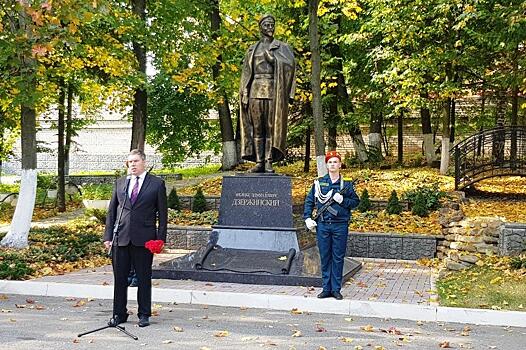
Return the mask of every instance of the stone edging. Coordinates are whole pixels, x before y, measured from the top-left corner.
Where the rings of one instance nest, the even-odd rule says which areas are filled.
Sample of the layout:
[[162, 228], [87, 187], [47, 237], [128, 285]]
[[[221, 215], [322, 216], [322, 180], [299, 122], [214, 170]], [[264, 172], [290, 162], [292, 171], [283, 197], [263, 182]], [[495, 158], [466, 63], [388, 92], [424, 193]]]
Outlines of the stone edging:
[[[350, 232], [347, 247], [347, 255], [355, 257], [376, 258], [410, 260], [415, 260], [421, 258], [433, 258], [436, 254], [437, 241], [442, 236], [427, 236], [414, 234], [408, 235], [384, 233], [374, 233]], [[207, 244], [212, 228], [204, 226], [186, 226], [168, 225], [167, 246], [170, 249], [186, 249], [195, 250]]]
[[[188, 304], [211, 305], [230, 307], [245, 307], [289, 311], [293, 308], [307, 312], [383, 318], [403, 319], [417, 321], [442, 322], [455, 322], [485, 325], [526, 327], [526, 313], [518, 311], [505, 311], [444, 307], [431, 305], [398, 304], [370, 301], [362, 301], [347, 299], [341, 301], [325, 299], [321, 300], [313, 297], [279, 295], [189, 290], [161, 288], [152, 287], [152, 302], [172, 302]], [[113, 286], [59, 283], [53, 282], [15, 281], [0, 280], [0, 293], [57, 297], [70, 297], [108, 299], [113, 299]], [[130, 299], [134, 301], [135, 295], [130, 293]]]

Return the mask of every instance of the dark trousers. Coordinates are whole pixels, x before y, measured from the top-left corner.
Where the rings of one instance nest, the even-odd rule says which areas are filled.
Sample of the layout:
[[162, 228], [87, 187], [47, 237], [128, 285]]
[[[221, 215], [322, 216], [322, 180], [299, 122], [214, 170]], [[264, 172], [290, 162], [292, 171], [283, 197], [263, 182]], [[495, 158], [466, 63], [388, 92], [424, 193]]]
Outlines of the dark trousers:
[[138, 278], [138, 289], [137, 293], [138, 309], [138, 316], [151, 316], [151, 282], [153, 255], [147, 248], [131, 245], [125, 246], [120, 246], [114, 249], [112, 258], [114, 277], [114, 291], [113, 314], [125, 317], [127, 313], [127, 300], [128, 280], [132, 262]]
[[342, 285], [342, 279], [344, 259], [346, 250], [348, 234], [348, 222], [340, 223], [317, 221], [317, 240], [320, 254], [322, 274], [323, 291], [340, 292]]

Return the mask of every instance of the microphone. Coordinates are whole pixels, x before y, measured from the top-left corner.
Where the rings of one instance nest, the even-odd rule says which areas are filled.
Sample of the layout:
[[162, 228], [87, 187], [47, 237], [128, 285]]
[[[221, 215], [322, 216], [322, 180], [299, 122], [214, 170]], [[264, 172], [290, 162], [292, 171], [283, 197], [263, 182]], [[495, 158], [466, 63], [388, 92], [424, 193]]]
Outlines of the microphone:
[[133, 176], [129, 175], [126, 177], [125, 186], [123, 190], [126, 195], [127, 193], [127, 192], [131, 179], [131, 177]]

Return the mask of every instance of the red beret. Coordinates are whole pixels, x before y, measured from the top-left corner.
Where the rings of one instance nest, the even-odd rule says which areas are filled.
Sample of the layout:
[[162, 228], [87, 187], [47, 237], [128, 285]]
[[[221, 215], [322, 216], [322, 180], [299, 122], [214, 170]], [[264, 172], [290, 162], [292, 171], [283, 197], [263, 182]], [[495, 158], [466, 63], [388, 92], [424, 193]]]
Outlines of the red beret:
[[339, 159], [341, 163], [341, 155], [336, 151], [330, 151], [326, 153], [325, 158], [325, 163], [327, 163], [329, 159], [335, 157]]

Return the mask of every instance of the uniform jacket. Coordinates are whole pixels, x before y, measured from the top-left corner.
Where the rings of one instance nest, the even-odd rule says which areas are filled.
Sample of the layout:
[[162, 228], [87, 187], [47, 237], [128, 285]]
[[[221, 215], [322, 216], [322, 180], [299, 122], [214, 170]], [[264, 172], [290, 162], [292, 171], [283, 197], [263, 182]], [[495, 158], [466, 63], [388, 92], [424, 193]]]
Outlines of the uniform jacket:
[[[359, 198], [355, 191], [354, 186], [351, 185], [350, 189], [342, 193], [344, 199], [341, 205], [335, 202], [330, 206], [338, 212], [336, 216], [326, 211], [317, 220], [336, 222], [349, 222], [351, 215], [351, 210], [357, 207], [359, 203]], [[315, 207], [319, 210], [324, 205], [316, 199], [314, 193], [314, 184], [306, 197], [305, 201], [303, 218], [306, 219], [310, 217]], [[329, 174], [319, 178], [320, 188], [323, 194], [327, 193], [332, 189], [334, 194], [340, 191], [341, 176], [336, 182], [332, 183]], [[346, 179], [344, 181], [344, 187], [349, 184]]]
[[118, 246], [125, 246], [131, 243], [136, 246], [144, 246], [145, 242], [152, 240], [166, 240], [167, 228], [167, 204], [166, 189], [164, 180], [147, 173], [145, 177], [137, 198], [134, 204], [132, 205], [127, 193], [127, 185], [130, 182], [127, 177], [121, 177], [115, 183], [112, 198], [109, 205], [104, 236], [104, 241], [111, 241], [113, 237], [114, 226], [124, 202], [124, 206], [118, 232]]

